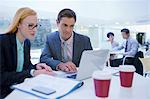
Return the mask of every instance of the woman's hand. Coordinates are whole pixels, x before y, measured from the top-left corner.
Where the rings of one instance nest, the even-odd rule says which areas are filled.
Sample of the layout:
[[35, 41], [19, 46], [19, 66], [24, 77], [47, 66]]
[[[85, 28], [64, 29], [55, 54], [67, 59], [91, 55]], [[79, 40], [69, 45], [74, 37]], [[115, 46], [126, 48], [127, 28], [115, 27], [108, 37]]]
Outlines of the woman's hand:
[[40, 63], [36, 65], [36, 69], [39, 70], [45, 69], [47, 71], [52, 72], [52, 71], [51, 67], [47, 65], [44, 63]]
[[35, 76], [36, 76], [40, 74], [45, 74], [55, 76], [58, 74], [54, 73], [50, 66], [49, 66], [44, 63], [40, 63], [36, 65], [36, 69], [38, 69], [34, 71], [33, 74]]
[[36, 75], [42, 74], [53, 75], [53, 72], [48, 71], [44, 69], [40, 69], [42, 70], [36, 70], [33, 72], [33, 76], [38, 76]]

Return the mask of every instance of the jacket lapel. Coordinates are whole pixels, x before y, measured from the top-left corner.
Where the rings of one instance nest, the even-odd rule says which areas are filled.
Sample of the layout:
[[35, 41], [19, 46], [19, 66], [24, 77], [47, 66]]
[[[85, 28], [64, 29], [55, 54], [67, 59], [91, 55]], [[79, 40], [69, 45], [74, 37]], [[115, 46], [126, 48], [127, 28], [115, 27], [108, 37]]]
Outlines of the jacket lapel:
[[58, 60], [62, 60], [61, 45], [61, 41], [59, 36], [59, 32], [57, 31], [55, 36], [57, 36], [53, 38], [56, 38], [54, 42], [54, 47], [55, 45], [54, 49], [55, 48], [58, 59]]
[[24, 43], [24, 62], [23, 69], [24, 69], [28, 68], [30, 59], [30, 42], [27, 40], [25, 40]]
[[73, 44], [73, 53], [72, 60], [75, 64], [75, 60], [78, 60], [76, 59], [80, 56], [78, 56], [80, 51], [80, 44], [79, 39], [76, 33], [74, 31]]
[[11, 46], [13, 53], [14, 65], [15, 70], [17, 67], [17, 48], [16, 39], [16, 35], [12, 35], [12, 37], [10, 37], [10, 43], [12, 43], [12, 48]]

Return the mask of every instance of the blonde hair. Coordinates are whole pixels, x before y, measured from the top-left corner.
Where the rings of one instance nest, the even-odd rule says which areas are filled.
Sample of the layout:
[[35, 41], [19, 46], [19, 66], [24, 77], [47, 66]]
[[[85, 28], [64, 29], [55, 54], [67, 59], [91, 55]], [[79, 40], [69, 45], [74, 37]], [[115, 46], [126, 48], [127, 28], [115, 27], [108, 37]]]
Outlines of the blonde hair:
[[37, 13], [33, 10], [27, 7], [23, 7], [23, 8], [18, 9], [14, 17], [12, 22], [9, 27], [7, 33], [16, 33], [17, 32], [19, 23], [21, 23], [23, 20], [24, 19], [28, 16], [33, 15], [37, 15]]

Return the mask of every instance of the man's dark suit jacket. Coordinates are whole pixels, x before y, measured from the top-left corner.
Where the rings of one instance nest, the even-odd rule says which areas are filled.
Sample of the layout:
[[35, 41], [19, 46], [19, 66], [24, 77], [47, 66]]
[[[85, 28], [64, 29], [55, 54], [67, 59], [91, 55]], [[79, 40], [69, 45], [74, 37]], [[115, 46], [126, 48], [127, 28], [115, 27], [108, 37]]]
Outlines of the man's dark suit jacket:
[[21, 72], [16, 72], [17, 64], [17, 47], [16, 40], [16, 36], [17, 35], [8, 33], [6, 34], [1, 34], [0, 37], [0, 88], [1, 86], [0, 91], [1, 97], [4, 97], [12, 91], [10, 88], [11, 85], [22, 82], [25, 78], [30, 77], [31, 77], [30, 72], [31, 68], [35, 67], [31, 64], [30, 57], [30, 42], [29, 40], [25, 40], [24, 45], [24, 60], [23, 71]]
[[[61, 46], [61, 42], [60, 38], [59, 33], [57, 30], [56, 32], [50, 33], [47, 37], [46, 44], [44, 49], [40, 58], [40, 62], [43, 62], [50, 66], [51, 66], [51, 68], [55, 70], [57, 65], [62, 61]], [[73, 43], [73, 51], [72, 62], [78, 67], [79, 65], [82, 53], [85, 50], [92, 50], [91, 42], [90, 41], [89, 37], [79, 34], [78, 34], [74, 32]]]

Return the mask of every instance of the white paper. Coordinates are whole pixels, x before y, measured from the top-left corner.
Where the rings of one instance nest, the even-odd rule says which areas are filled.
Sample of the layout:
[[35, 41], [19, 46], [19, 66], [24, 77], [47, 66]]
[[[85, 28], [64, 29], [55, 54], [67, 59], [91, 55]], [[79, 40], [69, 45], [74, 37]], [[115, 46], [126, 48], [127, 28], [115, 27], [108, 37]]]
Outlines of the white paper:
[[[56, 77], [51, 76], [42, 74], [43, 75], [40, 75], [31, 79], [28, 80], [20, 84], [12, 86], [14, 87], [14, 88], [23, 90], [27, 92], [29, 92], [33, 94], [35, 94], [42, 97], [53, 99], [62, 95], [66, 94], [68, 92], [75, 86], [79, 83], [81, 82], [69, 79], [65, 78], [67, 79]], [[45, 87], [56, 90], [56, 93], [54, 93], [50, 95], [46, 95], [30, 90], [34, 87], [36, 86], [40, 86]]]

